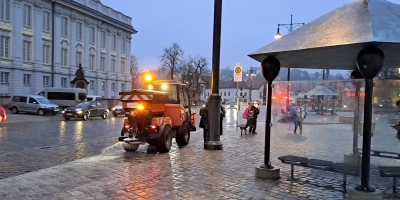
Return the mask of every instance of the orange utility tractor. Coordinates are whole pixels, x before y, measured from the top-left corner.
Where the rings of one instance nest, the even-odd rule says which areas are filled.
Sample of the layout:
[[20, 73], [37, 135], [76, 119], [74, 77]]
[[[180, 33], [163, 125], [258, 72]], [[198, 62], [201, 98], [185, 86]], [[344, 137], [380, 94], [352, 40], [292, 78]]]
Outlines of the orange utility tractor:
[[172, 138], [175, 138], [176, 143], [180, 146], [184, 146], [188, 144], [190, 137], [190, 132], [196, 130], [196, 113], [191, 113], [188, 88], [182, 83], [178, 81], [168, 80], [160, 80], [152, 81], [149, 74], [144, 76], [148, 84], [147, 89], [135, 89], [129, 92], [119, 92], [120, 99], [127, 118], [125, 118], [119, 141], [123, 142], [122, 146], [125, 151], [136, 151], [141, 144], [147, 143], [156, 147], [157, 151], [163, 153], [169, 152], [172, 144]]

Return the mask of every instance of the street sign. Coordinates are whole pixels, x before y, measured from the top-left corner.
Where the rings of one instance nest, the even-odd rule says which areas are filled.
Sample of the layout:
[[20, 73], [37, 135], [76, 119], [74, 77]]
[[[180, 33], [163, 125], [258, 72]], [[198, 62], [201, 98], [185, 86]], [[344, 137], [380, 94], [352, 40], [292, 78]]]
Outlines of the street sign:
[[174, 66], [174, 69], [178, 71], [181, 71], [182, 67], [181, 69], [181, 66]]
[[237, 63], [235, 67], [234, 65], [234, 82], [242, 82], [242, 65], [241, 67], [240, 63]]

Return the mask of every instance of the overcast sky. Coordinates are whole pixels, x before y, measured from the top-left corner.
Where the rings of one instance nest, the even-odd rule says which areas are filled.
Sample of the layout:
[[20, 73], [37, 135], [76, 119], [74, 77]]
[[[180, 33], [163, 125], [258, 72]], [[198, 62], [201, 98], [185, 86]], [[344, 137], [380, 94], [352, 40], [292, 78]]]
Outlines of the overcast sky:
[[[139, 33], [132, 35], [132, 47], [131, 54], [138, 56], [140, 69], [156, 68], [160, 66], [159, 58], [164, 48], [168, 47], [173, 43], [178, 43], [185, 52], [185, 57], [199, 55], [208, 58], [210, 68], [211, 68], [213, 28], [213, 18], [214, 0], [100, 0], [103, 4], [131, 17], [133, 26]], [[332, 10], [344, 4], [351, 2], [353, 0], [223, 0], [222, 17], [221, 54], [220, 67], [233, 67], [238, 61], [244, 68], [259, 67], [260, 63], [246, 56], [251, 53], [274, 40], [274, 35], [277, 30], [277, 23], [289, 24], [291, 13], [293, 17], [293, 23], [307, 23]], [[288, 30], [282, 26], [281, 35], [287, 34]], [[389, 0], [395, 3], [400, 4], [400, 0]]]

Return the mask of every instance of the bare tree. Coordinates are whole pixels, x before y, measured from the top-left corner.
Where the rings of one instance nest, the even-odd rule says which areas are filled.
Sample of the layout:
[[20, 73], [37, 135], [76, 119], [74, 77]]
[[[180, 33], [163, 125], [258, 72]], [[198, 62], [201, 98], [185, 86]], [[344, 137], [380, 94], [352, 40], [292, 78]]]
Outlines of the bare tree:
[[182, 68], [181, 79], [182, 82], [187, 84], [188, 88], [196, 93], [197, 93], [201, 92], [200, 79], [201, 75], [206, 75], [207, 71], [208, 62], [206, 58], [201, 56], [191, 57], [190, 55], [189, 58], [184, 64]]
[[171, 80], [173, 80], [174, 74], [174, 67], [182, 64], [182, 57], [184, 54], [184, 52], [177, 43], [173, 43], [169, 48], [165, 48], [163, 53], [164, 54], [160, 56], [160, 60], [162, 64], [162, 65], [159, 69], [159, 71], [163, 73], [167, 72], [170, 74]]
[[130, 62], [130, 72], [132, 79], [132, 89], [135, 88], [137, 88], [140, 80], [140, 74], [139, 70], [138, 59], [135, 55], [131, 55]]

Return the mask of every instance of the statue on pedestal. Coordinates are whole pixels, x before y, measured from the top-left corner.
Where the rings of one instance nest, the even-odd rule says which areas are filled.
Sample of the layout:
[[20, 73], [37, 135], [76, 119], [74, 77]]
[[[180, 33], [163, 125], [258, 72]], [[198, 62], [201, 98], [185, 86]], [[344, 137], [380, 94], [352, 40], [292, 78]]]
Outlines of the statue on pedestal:
[[72, 87], [81, 88], [86, 89], [87, 91], [87, 87], [89, 83], [85, 78], [84, 76], [84, 72], [82, 67], [80, 63], [79, 66], [78, 64], [79, 68], [76, 70], [75, 75], [76, 77], [70, 82], [72, 85]]

